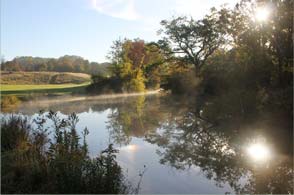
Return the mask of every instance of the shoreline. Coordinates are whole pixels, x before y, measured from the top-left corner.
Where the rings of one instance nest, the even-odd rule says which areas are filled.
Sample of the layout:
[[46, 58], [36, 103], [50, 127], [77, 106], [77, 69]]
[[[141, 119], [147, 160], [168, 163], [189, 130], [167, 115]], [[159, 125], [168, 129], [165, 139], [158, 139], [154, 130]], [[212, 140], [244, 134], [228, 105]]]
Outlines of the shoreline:
[[81, 95], [77, 95], [75, 98], [75, 95], [64, 95], [52, 97], [48, 97], [44, 96], [40, 97], [40, 99], [34, 99], [26, 101], [24, 102], [32, 102], [36, 101], [44, 103], [49, 103], [66, 102], [71, 102], [88, 100], [90, 101], [95, 100], [99, 100], [112, 99], [129, 97], [144, 96], [155, 95], [159, 94], [164, 91], [163, 89], [160, 89], [156, 90], [142, 92], [130, 93], [106, 94], [96, 95], [86, 95], [88, 94]]

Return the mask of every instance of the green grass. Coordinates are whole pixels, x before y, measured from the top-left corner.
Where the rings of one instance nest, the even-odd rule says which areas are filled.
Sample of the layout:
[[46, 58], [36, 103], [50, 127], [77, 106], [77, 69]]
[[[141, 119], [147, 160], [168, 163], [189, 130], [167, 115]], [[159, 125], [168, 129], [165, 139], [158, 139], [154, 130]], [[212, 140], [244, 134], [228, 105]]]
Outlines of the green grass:
[[0, 90], [1, 88], [1, 94], [4, 95], [18, 95], [35, 93], [39, 93], [43, 94], [44, 93], [48, 94], [65, 93], [83, 93], [86, 86], [90, 84], [89, 82], [85, 82], [87, 83], [79, 84], [58, 84], [38, 85], [1, 85]]
[[4, 85], [20, 85], [18, 84], [25, 85], [46, 85], [67, 84], [81, 84], [86, 82], [90, 82], [91, 78], [91, 76], [87, 74], [79, 73], [75, 73], [65, 72], [61, 73], [57, 72], [24, 72], [0, 71], [0, 83]]

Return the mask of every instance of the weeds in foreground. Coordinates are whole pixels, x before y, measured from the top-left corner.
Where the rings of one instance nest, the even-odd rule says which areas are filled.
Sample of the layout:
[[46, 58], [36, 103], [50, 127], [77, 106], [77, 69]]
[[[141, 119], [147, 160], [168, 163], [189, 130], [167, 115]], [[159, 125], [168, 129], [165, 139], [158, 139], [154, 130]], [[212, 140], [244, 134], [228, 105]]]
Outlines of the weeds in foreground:
[[[8, 119], [1, 121], [1, 158], [2, 162], [1, 169], [2, 173], [1, 178], [1, 193], [76, 193], [97, 194], [102, 193], [106, 194], [131, 193], [139, 191], [132, 188], [123, 176], [121, 168], [116, 161], [116, 154], [118, 150], [114, 149], [112, 143], [95, 158], [90, 158], [88, 154], [88, 146], [85, 139], [89, 132], [87, 128], [85, 128], [81, 137], [77, 134], [76, 125], [79, 120], [75, 113], [71, 114], [65, 119], [60, 118], [55, 112], [50, 111], [48, 114], [40, 113], [34, 120], [31, 125], [27, 118], [12, 116]], [[51, 128], [53, 135], [49, 136]], [[49, 126], [44, 123], [53, 125]]]

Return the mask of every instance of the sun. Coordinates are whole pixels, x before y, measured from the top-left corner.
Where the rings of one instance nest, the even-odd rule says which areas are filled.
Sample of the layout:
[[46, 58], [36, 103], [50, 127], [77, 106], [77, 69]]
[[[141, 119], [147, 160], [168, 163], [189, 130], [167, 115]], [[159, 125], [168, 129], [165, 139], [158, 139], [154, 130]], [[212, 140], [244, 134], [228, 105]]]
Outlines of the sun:
[[261, 8], [257, 8], [255, 13], [255, 17], [258, 21], [263, 22], [261, 21], [266, 21], [268, 19], [270, 12], [270, 10], [268, 8], [264, 7], [259, 7]]
[[259, 143], [255, 143], [251, 145], [247, 148], [247, 151], [250, 157], [255, 160], [259, 161], [263, 161], [269, 158], [270, 153], [269, 149], [266, 145]]

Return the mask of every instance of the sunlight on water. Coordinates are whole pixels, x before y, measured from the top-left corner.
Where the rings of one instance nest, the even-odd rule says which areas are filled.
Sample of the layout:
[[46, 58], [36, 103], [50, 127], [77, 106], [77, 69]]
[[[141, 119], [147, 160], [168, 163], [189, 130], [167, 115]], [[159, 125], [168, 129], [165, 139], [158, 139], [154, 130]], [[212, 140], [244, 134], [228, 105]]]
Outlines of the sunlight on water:
[[269, 159], [270, 155], [270, 151], [268, 147], [265, 145], [261, 143], [253, 143], [255, 144], [251, 144], [247, 149], [248, 154], [253, 160], [260, 161], [264, 161], [268, 159]]
[[138, 146], [134, 144], [133, 144], [126, 146], [120, 149], [123, 150], [130, 152], [135, 152], [138, 148]]

